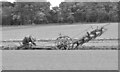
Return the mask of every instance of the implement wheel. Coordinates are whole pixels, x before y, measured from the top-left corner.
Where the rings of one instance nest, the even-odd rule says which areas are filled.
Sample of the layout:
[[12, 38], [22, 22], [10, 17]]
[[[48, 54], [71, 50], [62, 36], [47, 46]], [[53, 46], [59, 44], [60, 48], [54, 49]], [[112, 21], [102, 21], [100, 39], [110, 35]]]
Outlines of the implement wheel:
[[68, 36], [61, 36], [57, 38], [56, 41], [56, 48], [59, 50], [70, 50], [71, 49], [72, 39]]

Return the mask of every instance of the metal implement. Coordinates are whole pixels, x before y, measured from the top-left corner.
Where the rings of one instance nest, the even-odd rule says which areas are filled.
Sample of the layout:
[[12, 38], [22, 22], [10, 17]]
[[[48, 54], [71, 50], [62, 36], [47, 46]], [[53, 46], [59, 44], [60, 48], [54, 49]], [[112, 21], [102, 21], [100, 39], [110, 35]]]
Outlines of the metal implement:
[[81, 38], [78, 39], [74, 41], [73, 39], [68, 36], [61, 36], [56, 39], [56, 48], [60, 50], [70, 50], [78, 48], [78, 46], [81, 46], [86, 43], [96, 38], [97, 37], [101, 36], [107, 29], [103, 28], [106, 26], [110, 24], [108, 24], [106, 25], [105, 25], [101, 27], [98, 29], [99, 28], [92, 30], [94, 31], [88, 32], [87, 33], [87, 34]]

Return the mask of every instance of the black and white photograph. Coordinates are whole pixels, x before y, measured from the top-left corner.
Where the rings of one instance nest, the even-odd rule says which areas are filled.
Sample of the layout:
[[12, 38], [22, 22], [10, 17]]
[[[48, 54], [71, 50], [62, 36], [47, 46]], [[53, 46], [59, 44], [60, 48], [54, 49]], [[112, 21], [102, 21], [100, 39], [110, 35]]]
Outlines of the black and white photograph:
[[24, 0], [0, 0], [0, 17], [1, 21], [0, 23], [1, 29], [0, 31], [1, 35], [0, 48], [2, 56], [2, 67], [1, 65], [2, 70], [118, 70], [118, 56], [119, 44], [118, 27], [120, 20], [120, 2], [118, 1], [110, 0], [102, 1], [96, 0], [90, 1], [76, 0], [78, 1], [72, 0], [28, 0], [22, 1]]

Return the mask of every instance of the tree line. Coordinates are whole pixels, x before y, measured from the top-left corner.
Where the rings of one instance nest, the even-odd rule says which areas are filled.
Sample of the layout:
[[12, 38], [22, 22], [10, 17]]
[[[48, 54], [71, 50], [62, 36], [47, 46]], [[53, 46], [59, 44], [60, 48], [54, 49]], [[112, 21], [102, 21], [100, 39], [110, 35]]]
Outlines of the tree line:
[[78, 22], [117, 22], [118, 20], [118, 12], [117, 14], [118, 10], [118, 3], [116, 2], [64, 2], [60, 4], [60, 7], [65, 13], [67, 9], [70, 8], [73, 13], [74, 13], [75, 21]]
[[120, 18], [120, 2], [61, 2], [59, 5], [59, 7], [52, 7], [54, 8], [50, 9], [50, 2], [16, 2], [12, 3], [8, 2], [2, 2], [2, 4], [0, 4], [0, 8], [2, 12], [0, 12], [0, 14], [2, 17], [2, 25], [15, 25], [19, 24], [19, 23], [23, 25], [30, 24], [36, 24], [36, 23], [40, 24], [43, 19], [45, 22], [46, 23], [68, 23], [70, 21], [77, 23], [78, 22], [96, 22], [100, 23], [105, 22], [118, 22]]

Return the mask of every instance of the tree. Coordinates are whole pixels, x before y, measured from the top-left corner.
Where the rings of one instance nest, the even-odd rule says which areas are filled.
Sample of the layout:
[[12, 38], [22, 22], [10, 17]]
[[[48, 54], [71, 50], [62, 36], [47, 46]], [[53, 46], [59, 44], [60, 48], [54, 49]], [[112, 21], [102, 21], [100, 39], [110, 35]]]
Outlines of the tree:
[[[6, 7], [6, 5], [2, 7], [2, 25], [9, 25], [11, 22], [11, 15], [13, 7], [12, 9], [12, 7], [7, 5]], [[6, 4], [6, 3], [5, 2], [5, 4]], [[8, 2], [8, 4], [9, 4], [9, 3]]]
[[119, 1], [117, 6], [118, 10], [117, 12], [118, 16], [118, 20], [120, 23], [120, 1]]

